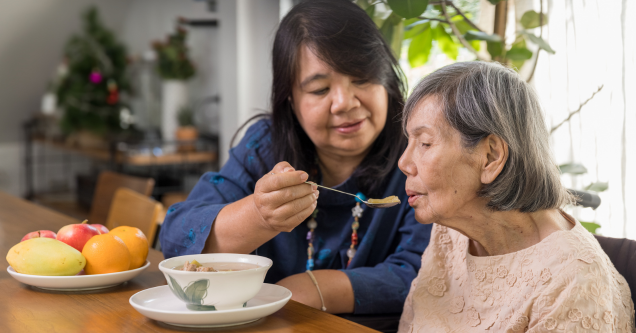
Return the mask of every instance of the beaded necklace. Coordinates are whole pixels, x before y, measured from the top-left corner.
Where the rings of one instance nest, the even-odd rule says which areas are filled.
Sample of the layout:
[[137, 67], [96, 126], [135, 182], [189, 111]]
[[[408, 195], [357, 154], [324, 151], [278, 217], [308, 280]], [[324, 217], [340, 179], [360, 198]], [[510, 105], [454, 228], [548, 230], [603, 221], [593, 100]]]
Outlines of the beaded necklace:
[[[355, 247], [358, 243], [358, 236], [357, 231], [359, 228], [359, 220], [362, 216], [363, 210], [361, 206], [361, 199], [366, 201], [366, 197], [358, 191], [356, 199], [356, 206], [352, 210], [352, 215], [354, 219], [352, 223], [351, 245], [347, 252], [347, 256], [349, 259], [347, 263], [347, 267], [351, 262], [357, 251]], [[313, 255], [315, 252], [313, 243], [314, 241], [314, 232], [318, 225], [316, 219], [318, 209], [315, 209], [307, 223], [309, 230], [307, 234], [308, 246], [307, 252], [308, 258], [306, 266], [306, 270], [311, 271], [314, 269], [314, 262]]]
[[314, 267], [314, 261], [313, 257], [314, 249], [313, 245], [314, 235], [314, 231], [317, 226], [317, 222], [315, 219], [319, 209], [315, 209], [311, 216], [310, 220], [307, 223], [309, 230], [307, 234], [308, 246], [307, 252], [308, 258], [306, 266], [306, 270], [311, 271]]

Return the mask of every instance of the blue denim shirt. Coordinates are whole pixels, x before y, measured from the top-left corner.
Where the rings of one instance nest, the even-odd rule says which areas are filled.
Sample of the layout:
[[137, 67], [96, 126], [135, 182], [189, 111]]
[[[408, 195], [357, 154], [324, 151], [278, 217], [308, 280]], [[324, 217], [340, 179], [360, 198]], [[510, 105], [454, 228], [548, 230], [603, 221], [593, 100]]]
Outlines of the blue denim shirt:
[[[355, 301], [355, 314], [389, 313], [400, 313], [412, 281], [416, 276], [421, 265], [421, 257], [430, 240], [431, 226], [419, 224], [414, 217], [414, 211], [408, 204], [405, 189], [405, 177], [397, 167], [390, 174], [383, 196], [397, 195], [402, 201], [400, 205], [385, 209], [372, 209], [362, 205], [364, 211], [358, 232], [359, 242], [356, 254], [348, 268], [346, 252], [351, 243], [352, 209], [355, 205], [355, 198], [331, 191], [321, 190], [318, 205], [317, 226], [314, 237], [315, 257], [315, 269], [338, 269], [346, 273], [352, 284]], [[183, 255], [201, 253], [209, 233], [211, 226], [220, 210], [226, 205], [253, 193], [256, 181], [276, 165], [271, 149], [270, 120], [261, 120], [250, 127], [241, 142], [230, 151], [230, 158], [219, 172], [209, 172], [203, 175], [185, 202], [178, 203], [170, 207], [160, 233], [161, 245], [166, 258]], [[255, 250], [255, 254], [273, 259], [273, 265], [267, 274], [265, 282], [274, 283], [288, 276], [306, 271], [308, 226], [304, 222], [291, 232], [281, 233]], [[351, 193], [358, 193], [355, 179], [351, 178], [334, 188]]]

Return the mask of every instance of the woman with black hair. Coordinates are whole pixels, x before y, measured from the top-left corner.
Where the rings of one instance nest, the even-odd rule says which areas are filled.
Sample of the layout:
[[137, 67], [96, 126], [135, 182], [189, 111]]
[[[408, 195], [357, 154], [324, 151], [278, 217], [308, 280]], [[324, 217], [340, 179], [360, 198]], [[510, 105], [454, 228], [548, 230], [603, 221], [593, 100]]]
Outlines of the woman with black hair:
[[[407, 202], [404, 176], [397, 167], [398, 159], [406, 145], [399, 121], [405, 88], [401, 82], [397, 62], [375, 25], [365, 12], [350, 1], [305, 1], [294, 7], [281, 22], [275, 38], [272, 56], [273, 64], [272, 112], [251, 126], [240, 143], [230, 151], [230, 158], [220, 172], [205, 173], [186, 201], [173, 205], [169, 210], [159, 235], [165, 258], [196, 253], [252, 253], [270, 258], [275, 262], [266, 277], [266, 282], [280, 284], [291, 290], [295, 300], [332, 313], [399, 313], [420, 265], [420, 258], [429, 241], [431, 226], [418, 224]], [[370, 209], [350, 196], [319, 190], [305, 180], [369, 198], [382, 198], [396, 194], [403, 204], [387, 209]]]

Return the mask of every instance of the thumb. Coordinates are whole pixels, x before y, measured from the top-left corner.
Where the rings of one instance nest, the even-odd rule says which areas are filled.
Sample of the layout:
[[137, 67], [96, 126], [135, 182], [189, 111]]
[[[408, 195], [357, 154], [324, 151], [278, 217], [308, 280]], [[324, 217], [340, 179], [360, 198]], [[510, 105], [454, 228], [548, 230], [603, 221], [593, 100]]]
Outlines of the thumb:
[[288, 162], [284, 161], [277, 163], [276, 165], [272, 170], [271, 172], [275, 174], [286, 172], [288, 172], [295, 171], [295, 170]]

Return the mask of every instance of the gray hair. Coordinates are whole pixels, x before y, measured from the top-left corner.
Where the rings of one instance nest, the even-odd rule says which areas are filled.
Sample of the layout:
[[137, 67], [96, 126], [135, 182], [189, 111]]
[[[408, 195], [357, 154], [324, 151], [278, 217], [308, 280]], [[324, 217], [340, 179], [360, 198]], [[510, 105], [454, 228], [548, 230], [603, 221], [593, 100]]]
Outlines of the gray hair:
[[419, 102], [429, 96], [436, 96], [441, 104], [443, 114], [447, 122], [460, 133], [464, 147], [470, 149], [474, 147], [484, 138], [492, 134], [502, 138], [508, 145], [509, 155], [503, 170], [492, 183], [483, 185], [477, 195], [489, 199], [488, 208], [501, 211], [518, 210], [522, 212], [533, 212], [545, 209], [560, 208], [566, 204], [574, 203], [573, 197], [561, 184], [559, 170], [552, 157], [549, 145], [549, 136], [539, 102], [535, 92], [516, 72], [497, 63], [475, 61], [457, 63], [441, 68], [424, 78], [415, 88], [405, 105], [402, 122], [404, 130], [410, 116]]

